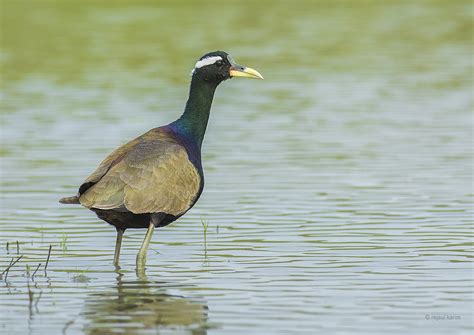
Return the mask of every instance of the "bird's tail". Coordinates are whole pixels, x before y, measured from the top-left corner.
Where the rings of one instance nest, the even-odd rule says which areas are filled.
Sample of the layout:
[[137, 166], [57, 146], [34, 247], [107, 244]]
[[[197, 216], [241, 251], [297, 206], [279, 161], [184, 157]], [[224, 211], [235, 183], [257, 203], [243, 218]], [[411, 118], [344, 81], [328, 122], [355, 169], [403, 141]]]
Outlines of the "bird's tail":
[[64, 204], [80, 204], [79, 199], [77, 196], [73, 196], [71, 197], [65, 197], [60, 199], [59, 202], [59, 203]]

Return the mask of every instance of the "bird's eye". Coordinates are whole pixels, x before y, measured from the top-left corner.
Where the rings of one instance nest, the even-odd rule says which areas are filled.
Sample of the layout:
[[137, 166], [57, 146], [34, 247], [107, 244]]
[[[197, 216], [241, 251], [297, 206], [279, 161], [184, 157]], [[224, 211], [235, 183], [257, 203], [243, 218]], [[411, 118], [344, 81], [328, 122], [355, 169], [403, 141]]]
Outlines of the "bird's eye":
[[223, 65], [223, 61], [220, 60], [215, 63], [217, 67], [222, 67]]

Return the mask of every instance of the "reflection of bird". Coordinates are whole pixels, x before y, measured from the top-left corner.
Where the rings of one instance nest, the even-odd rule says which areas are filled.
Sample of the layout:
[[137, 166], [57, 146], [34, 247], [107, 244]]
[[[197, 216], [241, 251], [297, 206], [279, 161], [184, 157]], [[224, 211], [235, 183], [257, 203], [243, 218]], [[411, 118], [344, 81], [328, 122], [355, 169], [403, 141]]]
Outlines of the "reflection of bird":
[[153, 333], [170, 331], [174, 333], [178, 328], [182, 334], [202, 335], [207, 334], [208, 324], [208, 308], [205, 303], [197, 299], [190, 299], [179, 296], [170, 295], [163, 292], [162, 284], [150, 282], [145, 280], [122, 282], [120, 278], [116, 288], [99, 293], [94, 293], [87, 298], [83, 315], [88, 320], [83, 332], [90, 335], [127, 334], [134, 334]]
[[62, 204], [80, 204], [92, 210], [103, 220], [115, 226], [117, 230], [114, 264], [118, 262], [123, 232], [128, 228], [148, 228], [146, 235], [137, 257], [137, 267], [144, 267], [146, 260], [146, 253], [154, 228], [166, 226], [187, 212], [199, 198], [204, 185], [201, 161], [201, 147], [215, 90], [221, 82], [232, 77], [264, 78], [256, 71], [236, 64], [227, 52], [217, 51], [206, 54], [198, 60], [193, 70], [189, 96], [184, 112], [180, 118], [168, 125], [153, 129], [117, 149], [104, 159], [97, 169], [88, 177], [80, 187], [77, 196], [59, 199]]

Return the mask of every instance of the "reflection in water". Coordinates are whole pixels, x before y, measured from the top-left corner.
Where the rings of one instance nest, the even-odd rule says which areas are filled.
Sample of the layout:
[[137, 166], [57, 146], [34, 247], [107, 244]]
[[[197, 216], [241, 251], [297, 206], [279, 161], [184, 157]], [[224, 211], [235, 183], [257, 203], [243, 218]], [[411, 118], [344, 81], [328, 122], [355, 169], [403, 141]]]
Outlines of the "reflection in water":
[[86, 334], [135, 334], [154, 333], [158, 330], [180, 329], [185, 333], [198, 335], [207, 334], [208, 307], [204, 303], [178, 296], [164, 294], [163, 283], [149, 281], [145, 278], [134, 281], [122, 281], [123, 274], [119, 273], [116, 286], [93, 294], [87, 299], [83, 316], [88, 322], [84, 330]]

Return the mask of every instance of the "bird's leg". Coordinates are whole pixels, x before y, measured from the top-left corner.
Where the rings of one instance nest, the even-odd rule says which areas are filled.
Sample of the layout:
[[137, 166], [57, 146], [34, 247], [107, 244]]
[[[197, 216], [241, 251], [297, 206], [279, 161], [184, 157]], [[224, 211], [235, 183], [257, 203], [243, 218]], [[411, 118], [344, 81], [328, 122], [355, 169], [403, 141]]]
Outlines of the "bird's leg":
[[124, 234], [124, 230], [117, 228], [116, 227], [117, 233], [116, 242], [115, 246], [114, 259], [114, 265], [118, 265], [121, 247], [123, 234]]
[[141, 247], [137, 255], [136, 261], [136, 265], [137, 269], [142, 269], [145, 267], [146, 263], [147, 250], [153, 234], [154, 226], [153, 222], [150, 222], [144, 239]]

